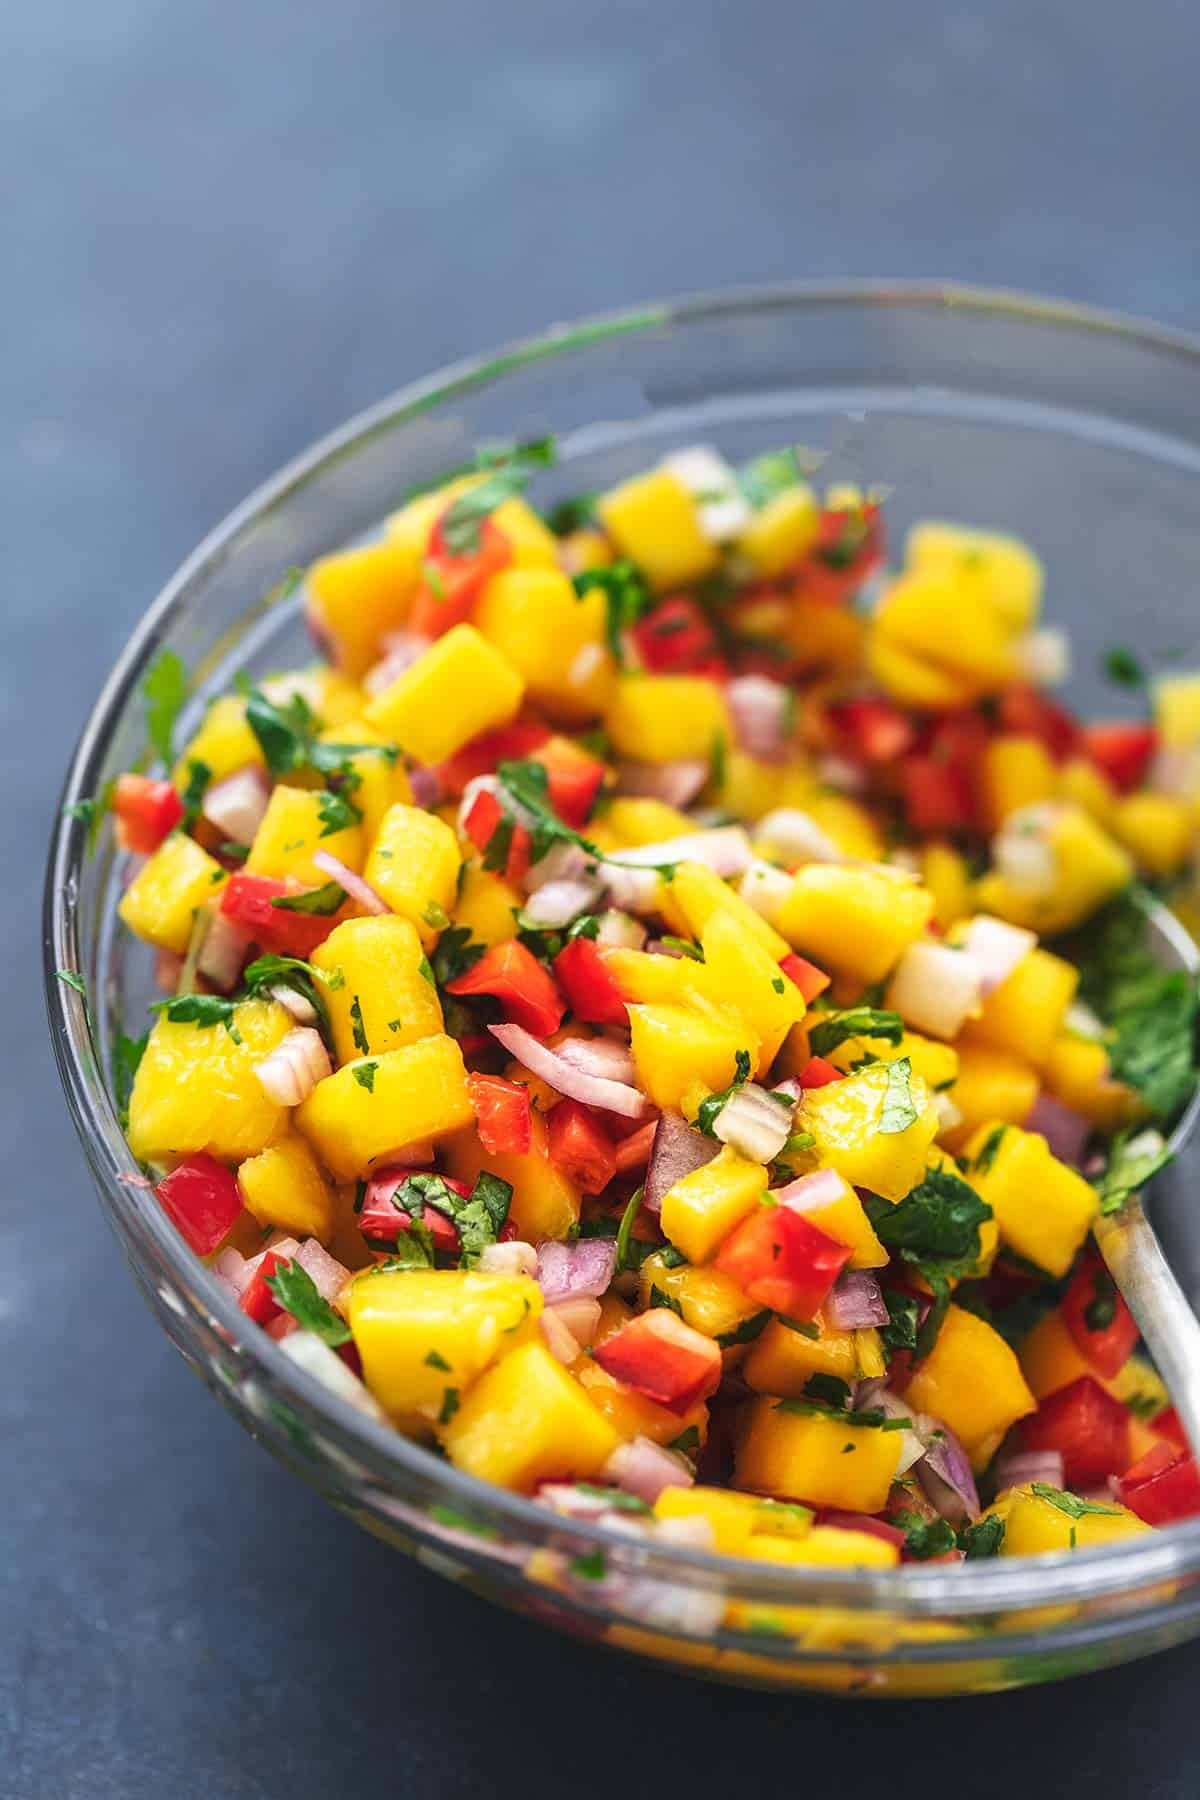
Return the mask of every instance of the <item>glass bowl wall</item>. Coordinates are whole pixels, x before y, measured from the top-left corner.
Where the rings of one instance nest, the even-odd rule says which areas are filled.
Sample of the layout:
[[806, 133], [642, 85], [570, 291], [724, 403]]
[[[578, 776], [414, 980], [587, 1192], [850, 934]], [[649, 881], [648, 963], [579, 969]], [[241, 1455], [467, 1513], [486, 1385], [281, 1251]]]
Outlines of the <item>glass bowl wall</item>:
[[[531, 492], [540, 502], [607, 485], [680, 445], [709, 440], [735, 462], [789, 441], [828, 453], [821, 477], [887, 484], [893, 535], [925, 515], [1020, 532], [1048, 565], [1048, 617], [1069, 629], [1078, 673], [1067, 693], [1083, 707], [1121, 711], [1097, 673], [1105, 646], [1128, 643], [1146, 661], [1200, 657], [1200, 346], [1185, 338], [1050, 302], [956, 288], [859, 284], [701, 298], [571, 327], [441, 374], [382, 403], [315, 447], [248, 499], [191, 557], [147, 612], [89, 719], [67, 779], [66, 803], [93, 793], [146, 749], [138, 682], [163, 645], [179, 652], [195, 679], [183, 731], [240, 668], [259, 675], [311, 656], [286, 571], [371, 532], [410, 486], [435, 479], [488, 440], [558, 435], [559, 465], [538, 475]], [[49, 1022], [68, 1099], [99, 1193], [137, 1283], [174, 1345], [245, 1427], [367, 1528], [493, 1598], [590, 1637], [719, 1679], [877, 1694], [973, 1692], [1099, 1667], [1167, 1646], [1200, 1631], [1200, 1523], [1084, 1555], [867, 1574], [778, 1569], [662, 1547], [556, 1519], [529, 1501], [485, 1487], [330, 1399], [236, 1309], [176, 1236], [133, 1163], [115, 1120], [107, 1074], [114, 1031], [142, 1019], [150, 994], [148, 957], [114, 929], [124, 864], [107, 827], [89, 858], [81, 823], [57, 826], [47, 876], [45, 936]], [[1200, 1235], [1183, 1206], [1160, 1206], [1184, 1285], [1200, 1282]], [[82, 971], [90, 1003], [53, 979], [58, 966]], [[1159, 1192], [1167, 1200], [1195, 1188], [1186, 1161]], [[571, 1564], [601, 1547], [605, 1577], [588, 1579]]]

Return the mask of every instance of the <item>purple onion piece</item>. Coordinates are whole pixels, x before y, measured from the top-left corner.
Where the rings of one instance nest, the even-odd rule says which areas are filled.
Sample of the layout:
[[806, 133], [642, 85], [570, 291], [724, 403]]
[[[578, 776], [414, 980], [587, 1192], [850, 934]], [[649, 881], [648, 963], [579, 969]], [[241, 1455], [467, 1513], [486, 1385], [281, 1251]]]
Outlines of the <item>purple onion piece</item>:
[[614, 1239], [584, 1238], [570, 1244], [548, 1239], [537, 1246], [538, 1263], [537, 1278], [547, 1304], [567, 1299], [600, 1298], [611, 1284], [615, 1269], [616, 1245]]
[[1086, 1143], [1093, 1129], [1091, 1123], [1077, 1112], [1044, 1093], [1039, 1095], [1024, 1122], [1024, 1129], [1043, 1135], [1052, 1154], [1074, 1167], [1079, 1167], [1082, 1162]]
[[926, 1445], [925, 1455], [916, 1465], [916, 1473], [926, 1496], [948, 1522], [955, 1525], [978, 1519], [981, 1509], [977, 1489], [968, 1458], [958, 1438], [940, 1422], [934, 1422], [934, 1430], [928, 1434], [922, 1429], [920, 1434]]
[[831, 1325], [840, 1332], [886, 1325], [890, 1316], [878, 1281], [865, 1270], [844, 1270], [830, 1292], [823, 1310]]
[[1061, 1490], [1065, 1484], [1063, 1455], [1057, 1451], [1014, 1451], [998, 1458], [995, 1471], [998, 1491], [1027, 1485], [1036, 1481]]
[[721, 1147], [719, 1143], [688, 1125], [681, 1115], [668, 1111], [662, 1113], [656, 1126], [644, 1184], [643, 1205], [655, 1215], [660, 1211], [662, 1200], [668, 1190], [687, 1175], [704, 1166], [718, 1155]]

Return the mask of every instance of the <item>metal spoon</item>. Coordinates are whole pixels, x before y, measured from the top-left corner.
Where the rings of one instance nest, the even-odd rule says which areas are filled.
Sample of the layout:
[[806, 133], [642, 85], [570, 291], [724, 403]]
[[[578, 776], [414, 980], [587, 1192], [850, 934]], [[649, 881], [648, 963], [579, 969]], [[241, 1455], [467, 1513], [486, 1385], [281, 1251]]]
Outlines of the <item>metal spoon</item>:
[[[1093, 1228], [1098, 1248], [1116, 1285], [1128, 1305], [1144, 1341], [1166, 1383], [1192, 1449], [1200, 1461], [1200, 1323], [1166, 1259], [1158, 1237], [1143, 1208], [1141, 1196], [1135, 1193], [1114, 1213], [1098, 1217]], [[1152, 949], [1165, 965], [1195, 974], [1200, 970], [1200, 953], [1190, 935], [1166, 908], [1156, 903], [1146, 905]], [[1169, 1147], [1177, 1153], [1191, 1134], [1200, 1113], [1200, 1096], [1194, 1098], [1173, 1132]]]

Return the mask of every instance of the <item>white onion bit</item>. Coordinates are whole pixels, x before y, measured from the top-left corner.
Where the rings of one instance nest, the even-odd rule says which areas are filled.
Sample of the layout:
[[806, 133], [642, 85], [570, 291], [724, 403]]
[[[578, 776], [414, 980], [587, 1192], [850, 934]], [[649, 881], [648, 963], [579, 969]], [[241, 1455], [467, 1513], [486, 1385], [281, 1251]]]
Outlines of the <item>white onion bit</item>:
[[663, 763], [628, 760], [618, 763], [616, 789], [617, 795], [656, 799], [676, 808], [686, 807], [703, 789], [709, 777], [709, 765], [706, 760], [682, 759]]
[[330, 1058], [320, 1034], [310, 1027], [296, 1027], [255, 1070], [257, 1078], [267, 1097], [280, 1106], [297, 1106], [306, 1099], [318, 1083], [333, 1073]]
[[793, 877], [765, 860], [755, 858], [742, 876], [738, 889], [739, 895], [770, 923], [775, 923], [782, 905], [790, 895], [793, 885]]
[[202, 803], [202, 816], [229, 842], [245, 846], [251, 844], [267, 810], [270, 794], [270, 783], [264, 771], [256, 765], [248, 765], [207, 788]]
[[717, 1114], [712, 1126], [714, 1135], [749, 1160], [765, 1164], [770, 1162], [780, 1153], [792, 1127], [792, 1108], [775, 1099], [767, 1090], [754, 1083], [747, 1083], [727, 1101]]
[[509, 1275], [524, 1275], [536, 1278], [538, 1263], [537, 1252], [533, 1245], [522, 1240], [511, 1240], [487, 1245], [480, 1252], [478, 1267], [485, 1272]]
[[980, 1002], [980, 981], [977, 963], [964, 951], [931, 941], [924, 941], [908, 946], [898, 964], [887, 989], [885, 1005], [918, 1030], [946, 1040], [956, 1038], [968, 1018], [978, 1013]]
[[808, 813], [795, 808], [784, 808], [773, 811], [760, 820], [755, 830], [756, 842], [777, 855], [783, 861], [792, 865], [811, 863], [842, 863], [848, 860], [837, 844]]

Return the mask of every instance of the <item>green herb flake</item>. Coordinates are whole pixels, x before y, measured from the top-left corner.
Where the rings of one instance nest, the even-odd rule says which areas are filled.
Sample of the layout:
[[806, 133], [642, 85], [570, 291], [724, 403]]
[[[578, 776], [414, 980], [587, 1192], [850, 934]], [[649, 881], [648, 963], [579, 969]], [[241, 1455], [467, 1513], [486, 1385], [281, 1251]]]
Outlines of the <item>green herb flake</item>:
[[450, 1372], [451, 1364], [435, 1350], [431, 1350], [424, 1359], [425, 1365], [441, 1372]]
[[715, 1135], [714, 1127], [716, 1120], [727, 1103], [750, 1079], [752, 1065], [749, 1052], [741, 1048], [735, 1055], [735, 1077], [726, 1089], [710, 1095], [699, 1105], [694, 1128], [711, 1137]]
[[701, 1446], [699, 1429], [696, 1425], [690, 1425], [666, 1444], [665, 1448], [687, 1455], [693, 1454], [699, 1450]]
[[1125, 646], [1117, 645], [1107, 649], [1102, 658], [1102, 669], [1107, 679], [1115, 685], [1139, 690], [1147, 687], [1147, 677], [1145, 669], [1132, 650]]
[[322, 828], [319, 834], [321, 838], [329, 837], [361, 823], [363, 818], [362, 812], [345, 794], [322, 790], [317, 795], [318, 813]]
[[280, 1262], [264, 1280], [280, 1305], [295, 1318], [302, 1327], [311, 1331], [332, 1348], [351, 1340], [352, 1335], [344, 1320], [320, 1294], [307, 1270], [295, 1261]]
[[601, 1581], [607, 1573], [606, 1557], [602, 1550], [598, 1549], [572, 1558], [568, 1565], [571, 1572], [582, 1579], [589, 1581]]
[[375, 1076], [378, 1066], [377, 1062], [373, 1061], [352, 1065], [352, 1072], [354, 1081], [369, 1093], [373, 1093]]
[[87, 991], [84, 979], [78, 972], [66, 969], [60, 968], [56, 972], [57, 979], [64, 985], [70, 988], [82, 997], [86, 1003], [87, 997]]
[[1041, 1482], [1033, 1482], [1030, 1489], [1031, 1493], [1076, 1522], [1086, 1516], [1122, 1517], [1122, 1509], [1090, 1501]]
[[460, 1408], [460, 1400], [459, 1389], [452, 1387], [447, 1387], [444, 1391], [437, 1422], [443, 1426], [449, 1423]]
[[573, 586], [579, 599], [593, 591], [601, 591], [606, 605], [606, 643], [618, 666], [624, 667], [624, 634], [636, 624], [650, 608], [651, 596], [642, 576], [633, 563], [627, 560], [619, 560], [608, 566], [585, 570], [573, 577]]
[[173, 756], [172, 743], [176, 721], [188, 697], [190, 684], [186, 668], [180, 656], [172, 649], [164, 648], [147, 671], [140, 689], [144, 704], [147, 734], [157, 754], [164, 764], [170, 765]]
[[444, 909], [439, 903], [432, 901], [422, 910], [421, 917], [424, 923], [432, 930], [443, 931], [450, 925], [450, 919]]
[[363, 1055], [369, 1054], [370, 1048], [364, 1024], [359, 996], [356, 994], [352, 999], [349, 1011], [352, 1028], [352, 1037], [355, 1048]]
[[910, 1511], [901, 1511], [893, 1515], [891, 1522], [904, 1531], [906, 1552], [915, 1560], [925, 1561], [953, 1550], [958, 1546], [955, 1531], [946, 1519], [940, 1518], [927, 1520], [920, 1515]]
[[957, 1541], [967, 1561], [986, 1559], [997, 1555], [1002, 1545], [1005, 1533], [1005, 1521], [996, 1513], [971, 1524], [960, 1526], [957, 1536]]
[[912, 1069], [910, 1059], [904, 1056], [887, 1065], [887, 1082], [878, 1127], [879, 1135], [897, 1135], [907, 1130], [920, 1116], [914, 1103], [910, 1085]]
[[866, 1006], [856, 1007], [823, 1013], [816, 1017], [809, 1031], [809, 1044], [813, 1055], [826, 1057], [848, 1039], [859, 1037], [881, 1038], [894, 1046], [901, 1044], [905, 1026], [899, 1014]]

